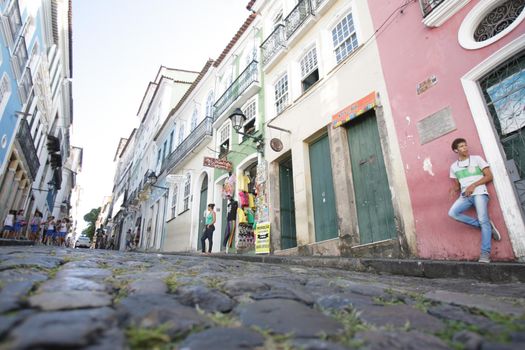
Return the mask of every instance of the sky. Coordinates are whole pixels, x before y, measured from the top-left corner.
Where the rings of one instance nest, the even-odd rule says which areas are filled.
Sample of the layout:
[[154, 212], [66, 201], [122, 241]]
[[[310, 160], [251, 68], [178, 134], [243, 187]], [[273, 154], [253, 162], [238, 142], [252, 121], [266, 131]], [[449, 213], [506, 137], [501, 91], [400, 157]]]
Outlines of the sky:
[[246, 9], [249, 0], [73, 0], [73, 83], [74, 117], [72, 145], [84, 148], [83, 167], [77, 181], [83, 189], [78, 214], [79, 231], [86, 226], [83, 216], [93, 208], [101, 206], [104, 196], [111, 195], [113, 185], [114, 169], [113, 158], [120, 138], [129, 136], [133, 128], [139, 125], [137, 112], [149, 82], [154, 79], [160, 65], [172, 68], [200, 71], [209, 58], [216, 59], [251, 12]]

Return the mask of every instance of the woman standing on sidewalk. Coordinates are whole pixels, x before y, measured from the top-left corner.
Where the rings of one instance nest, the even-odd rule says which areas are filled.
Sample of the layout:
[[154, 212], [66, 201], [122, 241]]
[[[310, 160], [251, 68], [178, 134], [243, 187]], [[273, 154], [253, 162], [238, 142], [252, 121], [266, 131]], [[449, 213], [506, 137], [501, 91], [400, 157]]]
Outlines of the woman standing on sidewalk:
[[26, 226], [26, 222], [24, 220], [24, 209], [23, 211], [22, 209], [17, 212], [15, 220], [15, 224], [14, 229], [15, 233], [15, 237], [18, 241], [20, 238], [20, 237], [22, 230], [23, 227]]
[[214, 209], [215, 204], [211, 203], [208, 206], [208, 212], [206, 216], [205, 222], [206, 226], [202, 237], [201, 236], [202, 249], [202, 253], [206, 253], [205, 242], [207, 238], [209, 242], [208, 254], [212, 253], [213, 237], [213, 232], [215, 231], [216, 213]]
[[12, 234], [13, 234], [15, 221], [16, 211], [14, 210], [10, 210], [4, 221], [3, 231], [2, 234], [2, 238], [6, 238], [9, 239]]
[[31, 221], [30, 224], [30, 235], [29, 239], [35, 242], [38, 240], [39, 236], [40, 227], [42, 220], [42, 213], [38, 210], [36, 210], [34, 216]]
[[55, 225], [54, 216], [49, 216], [47, 221], [44, 223], [46, 226], [45, 233], [44, 244], [48, 245], [52, 243], [55, 233]]

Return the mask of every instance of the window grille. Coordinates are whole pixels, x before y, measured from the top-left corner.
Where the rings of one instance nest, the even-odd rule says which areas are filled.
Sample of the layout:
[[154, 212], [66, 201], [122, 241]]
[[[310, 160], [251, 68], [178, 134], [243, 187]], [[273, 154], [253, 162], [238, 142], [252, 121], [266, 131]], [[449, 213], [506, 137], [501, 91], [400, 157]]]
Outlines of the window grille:
[[509, 0], [504, 2], [486, 14], [479, 24], [474, 33], [474, 40], [477, 42], [482, 42], [491, 38], [503, 31], [515, 21], [524, 9], [525, 5], [525, 0]]
[[191, 131], [192, 131], [196, 128], [198, 119], [198, 112], [196, 108], [193, 112], [191, 122]]
[[189, 209], [190, 192], [191, 186], [191, 178], [190, 174], [188, 174], [184, 186], [184, 193], [183, 210], [185, 211]]
[[275, 102], [277, 114], [281, 113], [286, 107], [288, 104], [288, 78], [286, 73], [284, 76], [279, 79], [275, 85]]
[[243, 132], [247, 134], [249, 134], [255, 132], [256, 107], [256, 102], [254, 98], [248, 105], [247, 105], [243, 112], [246, 117], [246, 120], [243, 126]]
[[178, 188], [177, 184], [176, 186], [175, 184], [173, 191], [172, 199], [171, 204], [171, 217], [173, 218], [176, 216], [177, 210], [178, 189]]
[[332, 36], [337, 63], [339, 63], [358, 47], [358, 43], [357, 36], [353, 20], [352, 13], [349, 13], [346, 17], [341, 20], [334, 28], [332, 31]]

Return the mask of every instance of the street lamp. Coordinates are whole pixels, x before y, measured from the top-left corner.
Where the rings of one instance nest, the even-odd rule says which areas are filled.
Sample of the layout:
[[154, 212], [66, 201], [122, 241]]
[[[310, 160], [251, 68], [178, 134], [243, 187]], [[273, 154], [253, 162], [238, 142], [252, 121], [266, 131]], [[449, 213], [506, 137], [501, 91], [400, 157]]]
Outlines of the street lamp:
[[246, 117], [240, 108], [236, 108], [233, 113], [228, 117], [232, 122], [233, 128], [236, 132], [238, 134], [248, 138], [253, 139], [256, 144], [256, 148], [258, 152], [262, 154], [264, 150], [264, 139], [262, 135], [255, 136], [240, 131], [243, 126], [244, 122], [246, 121]]
[[170, 190], [169, 189], [168, 187], [164, 187], [155, 185], [157, 181], [158, 178], [156, 174], [153, 171], [148, 175], [147, 180], [148, 184], [152, 187], [158, 188], [166, 190]]

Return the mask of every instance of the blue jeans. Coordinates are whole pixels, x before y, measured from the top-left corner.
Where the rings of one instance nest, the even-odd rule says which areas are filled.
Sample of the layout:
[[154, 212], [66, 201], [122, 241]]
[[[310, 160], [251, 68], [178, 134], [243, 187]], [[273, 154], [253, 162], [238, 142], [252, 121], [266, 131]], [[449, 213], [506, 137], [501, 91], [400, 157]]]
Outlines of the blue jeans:
[[[486, 194], [479, 194], [477, 195], [473, 195], [469, 197], [461, 196], [457, 199], [450, 209], [448, 213], [449, 216], [458, 221], [469, 225], [481, 229], [481, 252], [490, 253], [491, 249], [491, 236], [492, 236], [490, 220], [488, 214], [488, 206], [489, 196]], [[463, 214], [462, 213], [473, 206], [475, 207], [477, 215], [477, 219]]]

